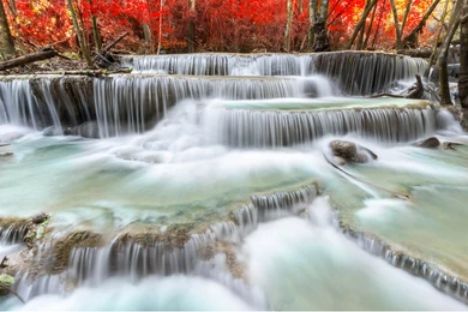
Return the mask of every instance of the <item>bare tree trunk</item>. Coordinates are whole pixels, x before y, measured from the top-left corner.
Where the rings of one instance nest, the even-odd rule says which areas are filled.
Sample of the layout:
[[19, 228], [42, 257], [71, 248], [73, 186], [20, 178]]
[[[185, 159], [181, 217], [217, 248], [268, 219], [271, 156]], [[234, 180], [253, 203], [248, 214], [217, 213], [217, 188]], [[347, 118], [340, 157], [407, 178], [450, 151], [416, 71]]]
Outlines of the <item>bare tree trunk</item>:
[[92, 21], [92, 26], [93, 36], [95, 47], [96, 52], [101, 50], [102, 46], [102, 40], [98, 26], [97, 16], [92, 15], [91, 19]]
[[314, 37], [313, 46], [313, 50], [318, 52], [325, 51], [329, 51], [330, 47], [328, 35], [328, 14], [329, 0], [322, 0], [320, 8], [316, 7], [315, 11], [313, 30], [313, 39]]
[[415, 47], [413, 43], [417, 43], [417, 37], [424, 27], [428, 19], [431, 15], [432, 13], [440, 2], [440, 0], [434, 0], [430, 7], [428, 8], [418, 24], [402, 41], [403, 48], [404, 47]]
[[365, 35], [365, 40], [362, 44], [361, 42], [359, 48], [360, 50], [366, 48], [367, 48], [369, 39], [371, 34], [374, 23], [376, 13], [378, 6], [379, 5], [375, 5], [373, 10], [372, 13], [371, 18], [367, 31]]
[[395, 4], [395, 0], [390, 0], [391, 9], [394, 22], [396, 37], [396, 47], [397, 49], [401, 49], [402, 47], [402, 31], [400, 28], [400, 26], [398, 18], [397, 9]]
[[147, 24], [143, 24], [142, 28], [143, 30], [144, 39], [145, 49], [145, 54], [152, 54], [154, 51], [154, 45], [151, 30], [149, 25]]
[[463, 108], [468, 109], [468, 0], [464, 0], [464, 2], [461, 19], [460, 20], [461, 33], [460, 34], [460, 72], [459, 83], [458, 85], [459, 89], [460, 101]]
[[188, 46], [189, 52], [194, 52], [195, 50], [195, 24], [194, 17], [196, 13], [196, 0], [189, 0], [189, 8], [191, 15], [191, 19], [189, 23], [188, 36]]
[[292, 0], [287, 0], [287, 19], [285, 27], [284, 38], [284, 43], [283, 47], [286, 52], [289, 52], [291, 47], [291, 31], [293, 19], [293, 4]]
[[314, 26], [317, 20], [318, 8], [318, 4], [317, 0], [310, 0], [309, 5], [309, 28], [308, 35], [309, 33], [308, 40], [308, 47], [311, 48], [313, 47], [314, 39]]
[[96, 53], [100, 51], [102, 47], [102, 41], [98, 26], [98, 23], [96, 15], [94, 14], [93, 5], [93, 0], [88, 0], [88, 1], [90, 8], [91, 21], [92, 27], [92, 31], [95, 49]]
[[442, 15], [440, 19], [440, 27], [437, 34], [436, 41], [433, 48], [429, 61], [428, 69], [426, 75], [427, 76], [429, 76], [430, 70], [432, 66], [436, 60], [438, 55], [438, 49], [441, 42], [441, 37], [442, 33], [445, 28], [445, 21], [448, 14], [448, 7], [449, 1], [447, 0], [445, 2], [444, 9]]
[[2, 1], [0, 0], [0, 58], [4, 59], [12, 57], [15, 55], [15, 50], [13, 38], [12, 38], [7, 17]]
[[439, 55], [438, 61], [439, 75], [439, 83], [441, 102], [442, 105], [451, 105], [452, 103], [451, 99], [448, 79], [447, 60], [451, 42], [460, 23], [459, 17], [460, 15], [463, 3], [463, 2], [467, 0], [457, 0], [450, 21], [449, 30], [443, 46]]
[[350, 40], [347, 46], [347, 49], [350, 49], [353, 45], [358, 35], [362, 28], [365, 24], [367, 18], [370, 12], [377, 2], [377, 0], [369, 0], [366, 2], [366, 6], [363, 12], [359, 21], [354, 30]]
[[162, 46], [162, 36], [163, 14], [164, 0], [160, 0], [160, 7], [159, 24], [159, 34], [157, 52], [158, 56], [160, 54]]
[[92, 62], [88, 44], [84, 35], [83, 31], [80, 27], [76, 11], [73, 4], [73, 0], [66, 0], [66, 3], [71, 16], [72, 21], [74, 29], [76, 33], [82, 56], [85, 60], [87, 62], [88, 66], [92, 66]]
[[375, 46], [377, 39], [379, 36], [381, 26], [384, 13], [385, 13], [385, 6], [386, 0], [383, 0], [382, 6], [380, 11], [378, 20], [377, 29], [374, 35], [374, 37], [372, 41], [371, 48], [373, 49]]
[[[413, 1], [414, 0], [408, 0], [407, 3], [407, 7], [406, 5], [405, 11], [402, 22], [401, 26], [400, 31], [401, 36], [403, 36], [405, 27], [407, 23], [408, 18], [411, 8]], [[448, 2], [448, 0], [445, 1]]]

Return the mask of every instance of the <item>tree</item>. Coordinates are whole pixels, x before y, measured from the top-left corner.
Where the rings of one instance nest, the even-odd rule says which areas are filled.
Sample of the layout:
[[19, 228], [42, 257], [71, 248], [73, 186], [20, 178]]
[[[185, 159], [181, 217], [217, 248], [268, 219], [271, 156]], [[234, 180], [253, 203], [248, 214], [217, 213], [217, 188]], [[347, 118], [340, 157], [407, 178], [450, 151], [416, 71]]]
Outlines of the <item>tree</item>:
[[190, 17], [188, 31], [188, 46], [189, 52], [194, 52], [195, 50], [195, 19], [194, 21], [196, 14], [196, 0], [189, 0], [189, 9]]
[[286, 24], [285, 28], [284, 39], [284, 50], [288, 52], [290, 51], [291, 39], [291, 33], [293, 18], [294, 13], [293, 10], [293, 0], [287, 0], [286, 10], [287, 14]]
[[461, 104], [463, 108], [468, 109], [468, 0], [464, 0], [463, 10], [462, 16], [460, 20], [461, 33], [460, 34], [460, 51], [461, 49], [460, 58], [460, 65], [459, 90]]
[[328, 34], [328, 22], [329, 4], [329, 0], [322, 0], [319, 7], [318, 0], [310, 0], [309, 11], [310, 28], [309, 31], [309, 41], [311, 46], [313, 50], [318, 52], [322, 51], [326, 51], [330, 50], [330, 46]]
[[89, 46], [84, 34], [84, 31], [80, 25], [75, 7], [74, 8], [73, 0], [66, 0], [69, 12], [72, 20], [73, 26], [74, 29], [76, 34], [82, 57], [86, 60], [87, 64], [90, 66], [92, 65], [91, 54], [89, 48]]
[[159, 21], [159, 27], [158, 32], [159, 36], [158, 41], [157, 54], [159, 55], [161, 51], [162, 45], [162, 38], [163, 20], [163, 16], [164, 0], [160, 0], [160, 4]]
[[427, 21], [437, 6], [440, 2], [440, 0], [434, 0], [430, 7], [426, 10], [425, 14], [422, 17], [417, 25], [402, 41], [403, 48], [404, 47], [416, 48], [418, 41], [418, 36], [425, 26]]
[[367, 18], [369, 14], [373, 8], [377, 3], [377, 0], [368, 0], [366, 3], [365, 9], [363, 11], [360, 19], [354, 30], [350, 40], [347, 46], [349, 50], [353, 45], [358, 35], [363, 29], [365, 25]]
[[15, 51], [13, 38], [12, 38], [7, 17], [5, 9], [2, 0], [0, 0], [0, 58], [9, 58], [15, 55]]
[[100, 51], [102, 47], [102, 41], [101, 36], [99, 31], [97, 18], [94, 6], [93, 5], [93, 0], [88, 0], [88, 4], [90, 9], [91, 20], [93, 37], [96, 52]]
[[438, 58], [439, 78], [439, 84], [441, 100], [441, 104], [446, 105], [450, 105], [452, 104], [449, 86], [448, 77], [447, 60], [451, 42], [454, 36], [456, 31], [460, 24], [460, 20], [459, 18], [463, 4], [467, 0], [457, 0], [454, 8], [452, 14], [449, 25], [449, 30], [447, 36], [445, 40]]

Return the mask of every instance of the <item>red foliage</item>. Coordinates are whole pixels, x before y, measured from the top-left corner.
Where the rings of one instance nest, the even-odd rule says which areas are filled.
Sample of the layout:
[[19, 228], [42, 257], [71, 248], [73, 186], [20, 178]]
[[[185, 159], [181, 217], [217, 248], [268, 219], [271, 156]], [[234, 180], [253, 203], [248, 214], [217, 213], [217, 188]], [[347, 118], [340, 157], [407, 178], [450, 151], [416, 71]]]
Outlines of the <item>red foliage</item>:
[[[197, 0], [195, 13], [190, 10], [188, 0], [164, 0], [162, 9], [159, 0], [73, 0], [78, 9], [86, 34], [91, 41], [91, 16], [97, 16], [100, 32], [104, 41], [111, 40], [124, 31], [129, 31], [130, 35], [120, 47], [130, 50], [137, 50], [142, 47], [143, 34], [142, 25], [148, 24], [156, 41], [159, 37], [159, 22], [162, 18], [162, 47], [173, 52], [187, 48], [189, 23], [194, 24], [196, 45], [199, 50], [248, 52], [257, 49], [272, 51], [281, 51], [283, 47], [287, 0]], [[65, 0], [0, 0], [4, 2], [9, 14], [13, 34], [24, 41], [39, 46], [59, 42], [63, 42], [72, 47], [76, 46], [73, 30]], [[365, 0], [330, 0], [328, 23], [331, 43], [336, 48], [343, 47], [347, 42], [365, 6]], [[376, 11], [373, 24], [369, 32], [368, 47], [393, 47], [395, 40], [395, 32], [388, 0], [379, 0]], [[294, 17], [291, 32], [291, 45], [295, 51], [305, 47], [309, 26], [309, 0], [293, 0]], [[432, 0], [414, 0], [404, 32], [406, 34], [416, 26], [427, 7], [431, 4]], [[396, 0], [400, 5], [400, 22], [402, 19], [405, 0]], [[426, 40], [431, 37], [434, 31], [424, 31], [422, 38]], [[16, 8], [11, 7], [11, 3], [16, 3]], [[370, 26], [370, 16], [367, 21]]]

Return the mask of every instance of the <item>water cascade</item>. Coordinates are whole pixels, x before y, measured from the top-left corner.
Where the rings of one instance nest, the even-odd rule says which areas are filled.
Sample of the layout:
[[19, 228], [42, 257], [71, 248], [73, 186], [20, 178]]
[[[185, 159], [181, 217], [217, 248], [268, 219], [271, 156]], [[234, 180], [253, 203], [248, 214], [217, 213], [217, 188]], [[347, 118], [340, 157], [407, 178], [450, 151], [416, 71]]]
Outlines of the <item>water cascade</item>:
[[[321, 54], [234, 54], [218, 53], [147, 56], [120, 56], [120, 65], [135, 69], [130, 73], [89, 76], [57, 73], [0, 77], [0, 143], [12, 151], [0, 157], [0, 257], [0, 272], [15, 278], [13, 290], [25, 303], [11, 295], [0, 297], [0, 309], [58, 308], [83, 309], [207, 309], [306, 310], [354, 309], [358, 310], [425, 309], [461, 309], [468, 299], [468, 253], [463, 231], [468, 227], [466, 212], [468, 139], [451, 113], [430, 101], [370, 95], [385, 92], [401, 80], [406, 84], [427, 69], [425, 60], [391, 54], [345, 51]], [[359, 149], [375, 155], [362, 161], [334, 154], [332, 144], [338, 140]], [[440, 143], [425, 149], [419, 142], [428, 138]]]
[[[291, 102], [291, 104], [276, 108], [273, 101], [229, 103], [214, 105], [213, 116], [207, 117], [214, 122], [219, 141], [232, 146], [254, 146], [258, 147], [271, 146], [286, 146], [313, 141], [325, 135], [343, 135], [349, 133], [356, 133], [361, 136], [374, 138], [386, 142], [405, 142], [429, 135], [440, 127], [437, 122], [437, 113], [427, 102], [417, 101], [392, 100], [388, 99], [381, 101], [382, 106], [376, 101], [361, 99], [357, 101], [329, 99], [329, 105], [322, 105], [328, 101], [310, 102], [299, 101], [300, 108], [295, 107], [294, 99], [286, 102]], [[357, 103], [363, 106], [352, 106]]]
[[[374, 53], [347, 51], [329, 53], [291, 54], [213, 54], [209, 53], [185, 55], [141, 56], [125, 56], [121, 57], [122, 66], [132, 67], [137, 71], [158, 71], [172, 74], [195, 75], [268, 76], [306, 76], [314, 74], [322, 74], [333, 79], [346, 93], [363, 95], [381, 92], [393, 82], [401, 79], [412, 78], [417, 74], [423, 75], [427, 67], [427, 62], [421, 59], [382, 53]], [[360, 73], [367, 73], [361, 76]]]

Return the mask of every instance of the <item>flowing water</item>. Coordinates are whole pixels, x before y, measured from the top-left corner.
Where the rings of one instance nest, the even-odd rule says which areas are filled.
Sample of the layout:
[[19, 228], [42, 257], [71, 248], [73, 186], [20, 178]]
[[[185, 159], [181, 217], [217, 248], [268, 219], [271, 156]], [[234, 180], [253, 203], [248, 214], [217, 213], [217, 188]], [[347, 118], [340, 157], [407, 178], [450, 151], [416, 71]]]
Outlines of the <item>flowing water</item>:
[[[468, 298], [468, 251], [464, 234], [468, 224], [464, 202], [468, 200], [467, 137], [450, 114], [429, 101], [362, 96], [382, 92], [426, 68], [423, 60], [380, 54], [338, 53], [334, 54], [277, 55], [273, 54], [251, 55], [208, 54], [122, 57], [122, 65], [135, 67], [134, 73], [97, 78], [51, 75], [0, 77], [0, 143], [9, 150], [0, 159], [0, 257], [9, 257], [4, 272], [15, 276], [15, 295], [0, 297], [0, 309], [156, 310], [334, 310], [465, 309]], [[377, 154], [377, 159], [364, 163], [336, 164], [328, 143], [337, 139], [352, 141]], [[413, 142], [435, 135], [444, 143], [438, 150], [413, 146]], [[51, 220], [32, 228], [27, 218], [46, 212]]]

